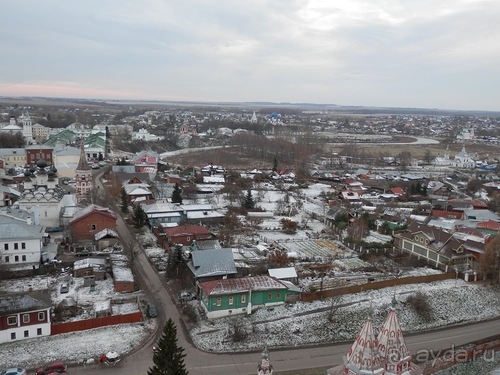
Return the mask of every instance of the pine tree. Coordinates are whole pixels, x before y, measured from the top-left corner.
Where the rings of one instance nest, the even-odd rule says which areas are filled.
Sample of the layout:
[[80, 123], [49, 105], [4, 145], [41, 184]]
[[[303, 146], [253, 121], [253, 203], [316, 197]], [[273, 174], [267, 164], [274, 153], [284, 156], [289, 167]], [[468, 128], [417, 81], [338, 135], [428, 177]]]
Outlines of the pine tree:
[[278, 162], [276, 156], [274, 159], [272, 170], [273, 172], [277, 172], [278, 168]]
[[146, 214], [140, 205], [137, 205], [134, 209], [134, 225], [136, 228], [140, 228], [147, 224], [147, 216]]
[[175, 184], [171, 199], [172, 201], [172, 203], [177, 203], [182, 204], [183, 200], [182, 199], [182, 194], [181, 196], [182, 191], [179, 186], [178, 184]]
[[154, 352], [153, 359], [154, 366], [148, 370], [148, 375], [187, 375], [188, 373], [185, 367], [184, 360], [186, 355], [183, 348], [177, 345], [177, 333], [176, 326], [170, 317], [166, 323], [161, 339], [158, 344], [158, 350]]
[[124, 213], [128, 213], [128, 196], [124, 188], [122, 188], [121, 191], [121, 211]]
[[167, 261], [166, 273], [166, 277], [169, 278], [175, 277], [178, 273], [178, 269], [180, 264], [184, 261], [183, 255], [182, 246], [178, 245], [172, 248], [168, 256]]
[[253, 209], [255, 205], [252, 194], [250, 189], [248, 189], [243, 202], [243, 207], [247, 209]]

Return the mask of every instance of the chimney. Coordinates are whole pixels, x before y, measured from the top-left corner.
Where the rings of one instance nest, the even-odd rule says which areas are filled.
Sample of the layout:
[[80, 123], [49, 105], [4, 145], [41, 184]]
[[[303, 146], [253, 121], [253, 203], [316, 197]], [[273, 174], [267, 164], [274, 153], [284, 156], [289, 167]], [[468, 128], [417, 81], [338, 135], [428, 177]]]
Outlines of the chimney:
[[30, 216], [28, 216], [26, 220], [26, 222], [28, 225], [32, 225], [32, 220]]

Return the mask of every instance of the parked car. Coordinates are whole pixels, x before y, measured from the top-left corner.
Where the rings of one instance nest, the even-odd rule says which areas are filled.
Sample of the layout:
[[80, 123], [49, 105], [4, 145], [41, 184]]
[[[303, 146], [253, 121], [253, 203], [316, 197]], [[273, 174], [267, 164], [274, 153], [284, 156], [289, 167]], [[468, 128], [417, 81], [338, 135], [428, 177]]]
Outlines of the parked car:
[[55, 373], [56, 374], [66, 374], [67, 367], [64, 362], [60, 361], [55, 361], [41, 367], [36, 370], [36, 375], [47, 375]]
[[62, 283], [64, 284], [61, 284], [60, 288], [60, 292], [61, 294], [66, 293], [70, 292], [69, 291], [69, 285], [66, 283]]
[[47, 264], [51, 264], [53, 265], [62, 263], [62, 261], [55, 258], [54, 259], [46, 260], [45, 264], [46, 263]]
[[155, 305], [153, 304], [148, 304], [147, 307], [147, 315], [152, 318], [157, 317], [157, 310]]
[[155, 352], [161, 351], [161, 349], [159, 345], [159, 342], [156, 342], [156, 343], [152, 345], [152, 349], [154, 353]]
[[0, 375], [26, 375], [27, 373], [25, 369], [19, 368], [9, 368], [5, 370], [0, 372]]
[[179, 300], [184, 301], [188, 301], [195, 300], [197, 299], [197, 295], [193, 292], [187, 291], [182, 291], [179, 296]]

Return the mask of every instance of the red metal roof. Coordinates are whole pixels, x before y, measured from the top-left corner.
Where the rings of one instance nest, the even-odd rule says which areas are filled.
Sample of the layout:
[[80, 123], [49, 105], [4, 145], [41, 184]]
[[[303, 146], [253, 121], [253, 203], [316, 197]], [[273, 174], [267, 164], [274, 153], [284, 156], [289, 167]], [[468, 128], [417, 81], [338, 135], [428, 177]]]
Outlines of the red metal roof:
[[496, 222], [492, 220], [487, 220], [489, 221], [479, 223], [477, 224], [477, 228], [479, 229], [483, 229], [495, 231], [500, 231], [500, 223]]
[[251, 276], [240, 278], [225, 279], [206, 281], [199, 284], [200, 287], [208, 296], [213, 295], [229, 294], [238, 292], [266, 290], [288, 289], [286, 285], [274, 278], [269, 276], [264, 275], [262, 276]]

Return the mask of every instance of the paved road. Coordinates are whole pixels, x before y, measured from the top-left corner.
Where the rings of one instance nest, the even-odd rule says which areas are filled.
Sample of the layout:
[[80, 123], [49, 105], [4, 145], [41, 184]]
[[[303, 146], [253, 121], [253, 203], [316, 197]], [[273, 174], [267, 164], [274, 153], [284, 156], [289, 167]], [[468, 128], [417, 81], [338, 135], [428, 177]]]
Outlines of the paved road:
[[[129, 245], [135, 253], [134, 258], [136, 277], [149, 298], [157, 304], [159, 312], [158, 323], [162, 328], [168, 316], [174, 320], [178, 328], [178, 344], [185, 348], [187, 356], [185, 360], [190, 375], [246, 375], [255, 374], [257, 364], [260, 358], [260, 353], [227, 354], [215, 354], [199, 351], [189, 342], [187, 333], [183, 331], [178, 311], [163, 283], [138, 245], [133, 235], [119, 216], [117, 229], [124, 243]], [[407, 336], [406, 340], [410, 350], [414, 353], [426, 350], [437, 350], [465, 344], [475, 340], [500, 334], [500, 319], [497, 320]], [[278, 350], [271, 350], [271, 361], [276, 371], [294, 370], [319, 367], [332, 366], [342, 363], [342, 358], [350, 348], [350, 343], [307, 348]], [[151, 346], [156, 339], [152, 338], [147, 345], [128, 356], [122, 366], [114, 368], [75, 368], [71, 370], [72, 374], [88, 374], [99, 373], [127, 375], [146, 375], [148, 369], [152, 364], [152, 355]]]

